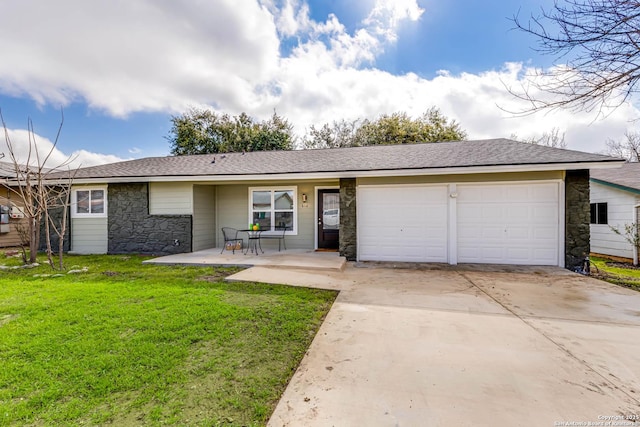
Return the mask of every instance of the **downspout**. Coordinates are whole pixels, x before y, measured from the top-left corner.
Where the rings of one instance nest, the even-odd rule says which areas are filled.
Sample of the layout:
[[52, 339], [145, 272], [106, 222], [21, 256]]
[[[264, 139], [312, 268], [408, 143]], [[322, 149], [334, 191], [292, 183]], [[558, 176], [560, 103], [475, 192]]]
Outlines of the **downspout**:
[[[640, 233], [639, 226], [638, 209], [640, 208], [640, 204], [636, 204], [633, 208], [633, 221], [635, 225], [635, 229], [636, 233]], [[639, 259], [638, 247], [637, 245], [633, 245], [633, 263], [634, 265], [638, 265]]]

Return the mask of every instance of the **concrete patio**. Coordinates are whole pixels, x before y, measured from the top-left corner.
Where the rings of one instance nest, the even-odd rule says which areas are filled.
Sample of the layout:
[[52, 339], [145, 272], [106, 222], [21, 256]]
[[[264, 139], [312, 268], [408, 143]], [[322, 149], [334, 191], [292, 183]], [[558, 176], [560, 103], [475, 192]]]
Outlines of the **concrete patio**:
[[260, 266], [264, 267], [295, 268], [310, 270], [342, 271], [346, 262], [344, 257], [339, 256], [338, 252], [317, 252], [312, 250], [298, 249], [292, 249], [279, 251], [265, 248], [264, 253], [257, 254], [250, 252], [245, 254], [241, 251], [226, 251], [221, 252], [221, 248], [213, 248], [194, 252], [164, 256], [145, 261], [143, 263], [166, 265], [177, 265], [219, 266], [230, 267], [234, 266], [247, 267]]

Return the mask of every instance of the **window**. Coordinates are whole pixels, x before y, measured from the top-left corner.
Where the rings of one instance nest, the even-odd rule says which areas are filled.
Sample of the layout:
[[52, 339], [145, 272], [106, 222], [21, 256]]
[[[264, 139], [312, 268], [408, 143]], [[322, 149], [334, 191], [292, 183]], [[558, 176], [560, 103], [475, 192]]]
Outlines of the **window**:
[[107, 213], [106, 204], [107, 206], [106, 188], [83, 188], [81, 189], [75, 189], [72, 193], [72, 217], [106, 217]]
[[249, 223], [254, 224], [259, 224], [261, 229], [274, 231], [276, 228], [287, 227], [289, 233], [296, 234], [296, 211], [297, 207], [296, 188], [287, 187], [279, 188], [249, 188]]
[[591, 203], [590, 208], [590, 224], [608, 224], [608, 209], [606, 201], [605, 203]]

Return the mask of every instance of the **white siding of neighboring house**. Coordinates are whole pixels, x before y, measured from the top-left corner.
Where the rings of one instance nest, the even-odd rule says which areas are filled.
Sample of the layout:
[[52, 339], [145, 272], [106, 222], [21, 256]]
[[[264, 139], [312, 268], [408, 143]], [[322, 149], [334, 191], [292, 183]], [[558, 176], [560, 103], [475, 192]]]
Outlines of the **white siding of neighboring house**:
[[104, 217], [102, 218], [73, 218], [71, 221], [71, 240], [72, 244], [71, 249], [72, 253], [87, 254], [103, 254], [108, 252], [108, 234], [107, 227], [108, 219]]
[[610, 226], [617, 227], [623, 232], [625, 224], [633, 223], [633, 206], [640, 203], [640, 196], [634, 194], [626, 191], [593, 182], [590, 182], [590, 203], [599, 203], [606, 202], [608, 205], [608, 224], [590, 224], [591, 242], [591, 252], [627, 258], [633, 258], [633, 250], [632, 245], [625, 240], [623, 236], [618, 235], [611, 230]]
[[193, 214], [193, 182], [153, 182], [149, 184], [149, 210], [151, 215], [189, 215]]
[[201, 250], [216, 247], [215, 197], [216, 191], [215, 186], [198, 185], [193, 185], [193, 226], [192, 230], [193, 236], [193, 251]]

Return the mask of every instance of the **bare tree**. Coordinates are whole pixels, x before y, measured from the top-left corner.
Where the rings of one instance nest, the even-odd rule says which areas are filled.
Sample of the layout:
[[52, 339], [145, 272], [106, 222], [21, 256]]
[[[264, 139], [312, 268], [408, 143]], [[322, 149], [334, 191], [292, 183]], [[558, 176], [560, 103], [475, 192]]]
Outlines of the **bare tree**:
[[[46, 251], [49, 263], [54, 268], [52, 240], [52, 236], [55, 235], [57, 242], [57, 257], [58, 269], [63, 269], [64, 265], [63, 259], [64, 249], [64, 244], [68, 220], [68, 214], [70, 203], [70, 189], [76, 170], [69, 170], [66, 177], [62, 183], [51, 185], [38, 185], [39, 199], [44, 201], [43, 217], [43, 221], [46, 243]], [[60, 211], [60, 216], [57, 220], [51, 213], [55, 210]], [[48, 175], [44, 179], [48, 179]]]
[[534, 49], [542, 54], [554, 56], [561, 63], [547, 70], [532, 70], [521, 88], [509, 88], [512, 94], [529, 102], [530, 107], [521, 113], [529, 113], [542, 109], [566, 108], [575, 111], [591, 111], [595, 109], [601, 114], [604, 107], [618, 107], [637, 93], [640, 76], [640, 0], [557, 0], [551, 10], [543, 10], [541, 16], [531, 16], [529, 20], [523, 22], [517, 15], [512, 19], [518, 29], [536, 37], [538, 46]]
[[566, 149], [567, 148], [567, 144], [565, 140], [565, 132], [560, 133], [560, 128], [554, 127], [549, 131], [543, 132], [542, 136], [538, 137], [533, 137], [522, 139], [519, 138], [517, 134], [512, 134], [510, 139], [512, 139], [537, 145], [541, 145], [550, 147]]
[[[69, 207], [71, 186], [75, 172], [70, 170], [71, 157], [52, 168], [46, 167], [57, 145], [64, 121], [63, 115], [55, 140], [49, 150], [41, 154], [38, 148], [38, 144], [32, 121], [28, 119], [28, 145], [26, 157], [18, 157], [17, 150], [11, 139], [4, 119], [0, 110], [0, 120], [2, 124], [9, 157], [13, 166], [15, 174], [14, 182], [8, 188], [21, 199], [28, 222], [28, 230], [20, 230], [23, 246], [23, 261], [35, 264], [40, 243], [41, 223], [45, 234], [48, 262], [54, 269], [53, 250], [51, 243], [52, 231], [58, 236], [58, 263], [60, 270], [63, 266], [63, 256], [64, 238], [67, 227], [67, 212]], [[62, 209], [60, 221], [55, 221], [52, 217], [53, 209]], [[29, 248], [29, 259], [24, 251], [24, 244], [28, 241]], [[52, 175], [63, 171], [67, 173], [56, 176]]]
[[607, 150], [607, 154], [616, 157], [623, 158], [630, 162], [636, 162], [640, 161], [640, 133], [636, 132], [628, 131], [624, 133], [626, 138], [622, 141], [618, 141], [610, 139], [606, 142]]

